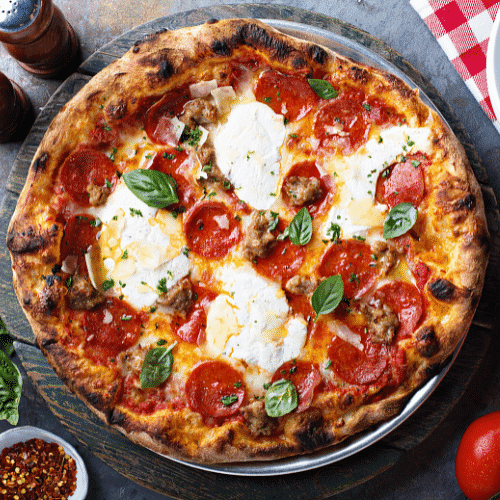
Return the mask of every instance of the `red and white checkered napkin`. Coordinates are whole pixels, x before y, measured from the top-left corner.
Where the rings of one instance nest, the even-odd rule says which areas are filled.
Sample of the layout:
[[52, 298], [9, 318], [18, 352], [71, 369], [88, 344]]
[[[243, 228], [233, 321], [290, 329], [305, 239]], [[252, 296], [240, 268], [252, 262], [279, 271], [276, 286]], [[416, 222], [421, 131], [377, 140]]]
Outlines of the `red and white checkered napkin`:
[[492, 121], [500, 133], [500, 117], [495, 117], [491, 103], [487, 86], [486, 67], [486, 58], [488, 43], [494, 20], [500, 9], [500, 0], [410, 0], [410, 4], [419, 14], [436, 38], [455, 68], [464, 80], [468, 88]]

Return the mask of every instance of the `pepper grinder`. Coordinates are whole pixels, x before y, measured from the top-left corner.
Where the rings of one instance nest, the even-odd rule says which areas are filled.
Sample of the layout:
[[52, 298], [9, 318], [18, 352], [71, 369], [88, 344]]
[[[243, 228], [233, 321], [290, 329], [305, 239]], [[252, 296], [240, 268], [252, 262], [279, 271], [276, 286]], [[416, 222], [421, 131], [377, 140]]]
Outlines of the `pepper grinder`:
[[27, 132], [33, 121], [34, 116], [31, 104], [23, 91], [16, 83], [12, 81], [0, 72], [0, 143], [21, 139], [23, 135]]
[[53, 4], [51, 0], [0, 0], [0, 40], [6, 49], [25, 70], [41, 78], [54, 78], [62, 75], [73, 67], [79, 52], [79, 42], [72, 27], [67, 21], [58, 7]]

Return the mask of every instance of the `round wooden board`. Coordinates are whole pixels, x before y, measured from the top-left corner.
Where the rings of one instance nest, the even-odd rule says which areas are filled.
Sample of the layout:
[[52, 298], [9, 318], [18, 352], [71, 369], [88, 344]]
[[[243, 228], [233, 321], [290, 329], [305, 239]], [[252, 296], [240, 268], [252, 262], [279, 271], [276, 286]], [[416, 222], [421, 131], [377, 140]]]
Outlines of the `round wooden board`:
[[161, 18], [131, 30], [103, 47], [80, 66], [79, 71], [66, 80], [39, 115], [19, 154], [9, 180], [7, 196], [0, 213], [0, 237], [5, 241], [7, 227], [36, 149], [45, 131], [57, 112], [94, 74], [127, 51], [135, 41], [162, 28], [172, 29], [202, 23], [211, 18], [245, 17], [293, 21], [333, 32], [358, 43], [383, 57], [412, 79], [434, 103], [464, 145], [473, 168], [483, 189], [493, 241], [493, 249], [483, 296], [468, 337], [447, 375], [427, 401], [405, 422], [379, 442], [344, 460], [315, 470], [282, 476], [260, 477], [223, 476], [175, 463], [135, 445], [116, 431], [103, 424], [84, 404], [71, 393], [55, 374], [35, 345], [33, 335], [12, 290], [9, 258], [6, 253], [0, 253], [0, 312], [10, 330], [17, 336], [16, 350], [27, 372], [54, 413], [73, 435], [101, 459], [120, 473], [138, 483], [175, 498], [184, 499], [278, 499], [285, 498], [308, 499], [324, 499], [366, 481], [394, 465], [402, 455], [411, 450], [428, 436], [446, 416], [465, 390], [487, 351], [496, 317], [494, 304], [499, 274], [499, 214], [494, 193], [487, 183], [487, 175], [467, 135], [450, 108], [426, 80], [398, 54], [385, 44], [368, 34], [339, 20], [288, 6], [245, 5], [210, 7]]

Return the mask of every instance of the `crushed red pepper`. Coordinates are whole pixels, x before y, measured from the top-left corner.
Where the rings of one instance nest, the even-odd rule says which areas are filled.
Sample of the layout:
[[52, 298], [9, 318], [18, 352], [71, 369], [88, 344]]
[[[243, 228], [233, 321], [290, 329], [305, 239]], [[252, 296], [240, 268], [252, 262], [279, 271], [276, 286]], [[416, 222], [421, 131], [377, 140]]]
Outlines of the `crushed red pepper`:
[[17, 500], [40, 500], [44, 499], [57, 500], [67, 500], [76, 488], [76, 463], [72, 457], [66, 454], [63, 447], [55, 443], [50, 443], [43, 440], [34, 438], [27, 441], [18, 443], [3, 450], [0, 456], [0, 488], [1, 498]]

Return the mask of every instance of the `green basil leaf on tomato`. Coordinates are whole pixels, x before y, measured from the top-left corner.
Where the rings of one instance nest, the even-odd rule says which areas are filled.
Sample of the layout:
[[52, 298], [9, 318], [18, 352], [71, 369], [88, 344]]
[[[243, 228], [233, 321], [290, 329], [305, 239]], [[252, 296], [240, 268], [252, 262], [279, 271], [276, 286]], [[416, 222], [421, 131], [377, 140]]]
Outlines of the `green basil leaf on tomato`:
[[385, 219], [383, 229], [383, 236], [387, 239], [395, 238], [404, 234], [413, 227], [417, 219], [417, 211], [411, 203], [400, 203], [392, 208]]
[[307, 209], [304, 206], [294, 217], [291, 222], [288, 229], [288, 235], [292, 243], [298, 246], [302, 246], [307, 244], [311, 239], [313, 230], [312, 223], [312, 219]]
[[321, 282], [312, 295], [311, 300], [312, 307], [316, 313], [315, 321], [317, 321], [318, 317], [323, 314], [327, 314], [333, 311], [340, 303], [343, 297], [344, 291], [344, 285], [340, 275], [334, 275]]
[[273, 383], [266, 392], [265, 399], [265, 409], [268, 416], [273, 417], [279, 417], [289, 413], [295, 409], [298, 405], [298, 396], [296, 388], [291, 381], [282, 379]]
[[316, 94], [320, 97], [324, 99], [332, 99], [337, 97], [341, 93], [335, 89], [328, 81], [320, 79], [308, 79], [308, 83]]
[[132, 192], [136, 196], [148, 206], [156, 208], [164, 208], [179, 201], [177, 193], [177, 183], [171, 176], [160, 171], [144, 169], [138, 169], [125, 173], [122, 177], [126, 185]]
[[171, 372], [174, 360], [172, 350], [178, 342], [174, 342], [169, 348], [161, 347], [150, 349], [146, 355], [142, 366], [140, 375], [141, 389], [151, 388], [156, 387], [165, 381], [169, 376]]

